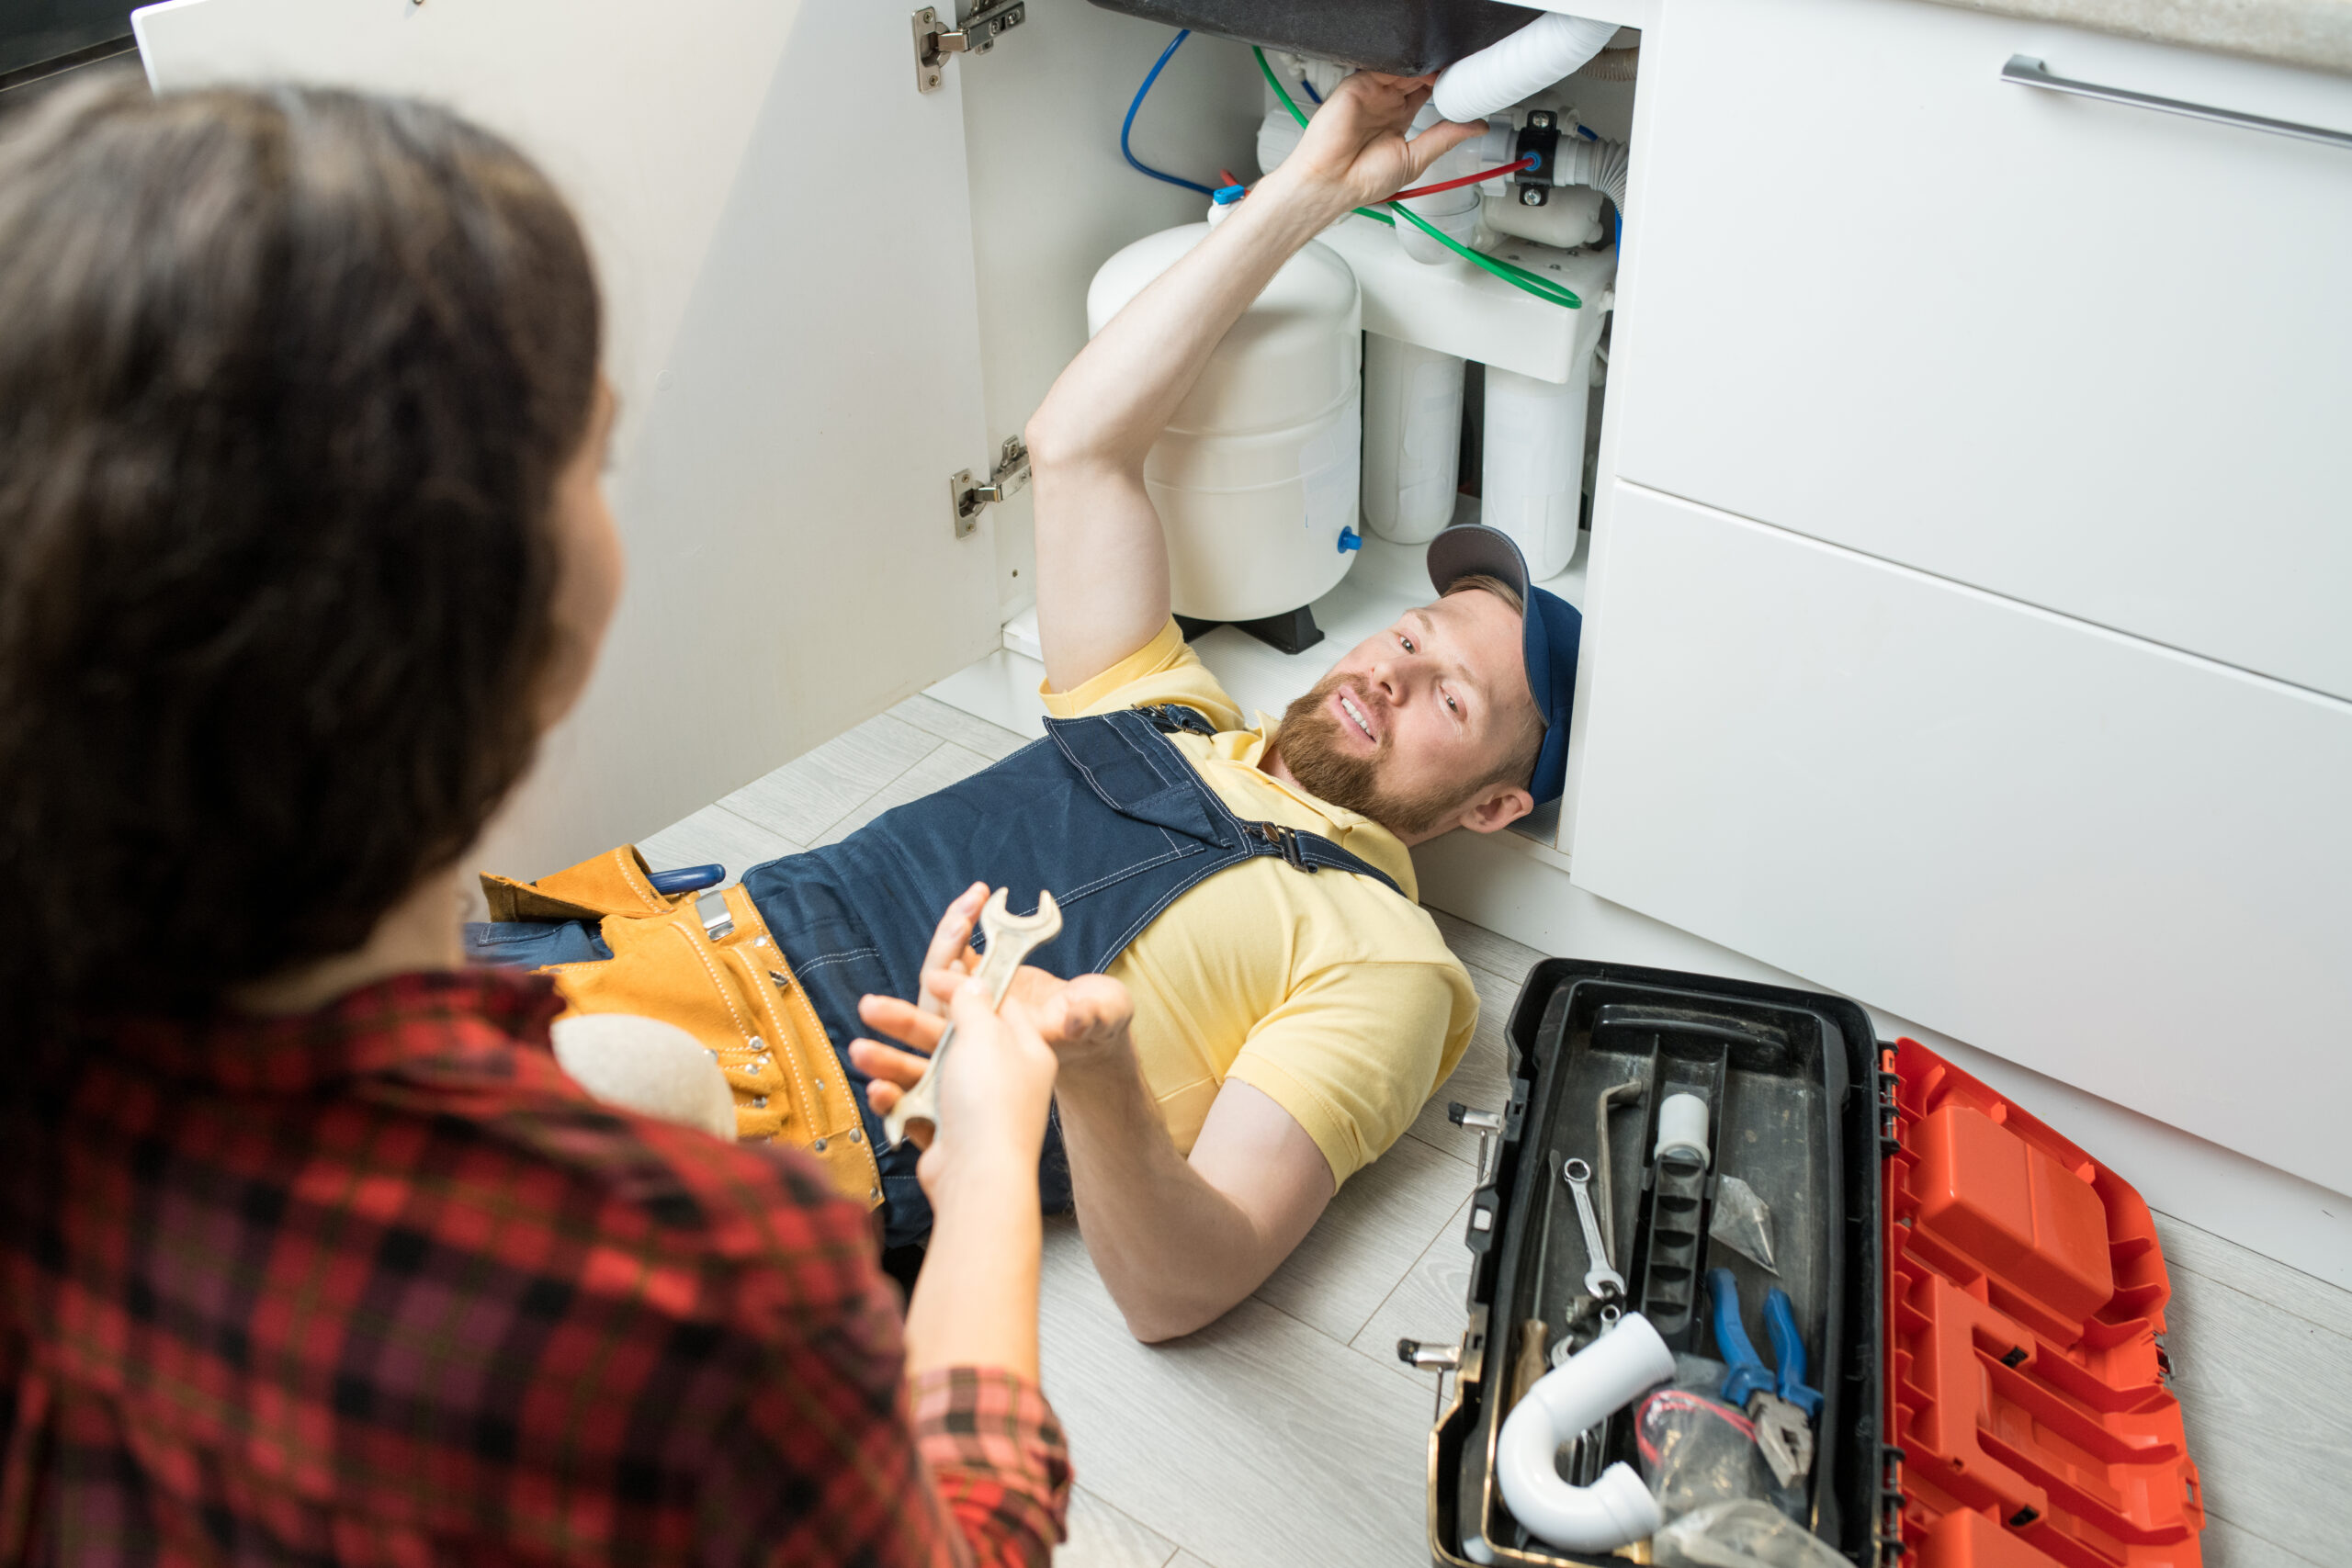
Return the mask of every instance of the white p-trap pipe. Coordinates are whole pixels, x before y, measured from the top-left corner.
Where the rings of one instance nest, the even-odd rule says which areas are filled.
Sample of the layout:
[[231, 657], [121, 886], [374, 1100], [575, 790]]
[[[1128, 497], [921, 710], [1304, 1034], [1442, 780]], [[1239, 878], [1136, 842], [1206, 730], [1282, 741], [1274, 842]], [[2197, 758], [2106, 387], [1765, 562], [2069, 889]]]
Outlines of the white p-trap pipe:
[[1629, 1314], [1595, 1342], [1536, 1382], [1506, 1419], [1498, 1442], [1496, 1463], [1499, 1488], [1513, 1517], [1537, 1537], [1565, 1550], [1600, 1552], [1648, 1537], [1664, 1524], [1660, 1508], [1634, 1469], [1621, 1461], [1611, 1465], [1591, 1487], [1574, 1486], [1557, 1474], [1556, 1453], [1563, 1443], [1675, 1374], [1674, 1357], [1654, 1327], [1640, 1314]]
[[1431, 102], [1443, 119], [1464, 122], [1479, 119], [1557, 83], [1597, 55], [1618, 29], [1617, 24], [1546, 12], [1526, 27], [1445, 69], [1434, 85]]

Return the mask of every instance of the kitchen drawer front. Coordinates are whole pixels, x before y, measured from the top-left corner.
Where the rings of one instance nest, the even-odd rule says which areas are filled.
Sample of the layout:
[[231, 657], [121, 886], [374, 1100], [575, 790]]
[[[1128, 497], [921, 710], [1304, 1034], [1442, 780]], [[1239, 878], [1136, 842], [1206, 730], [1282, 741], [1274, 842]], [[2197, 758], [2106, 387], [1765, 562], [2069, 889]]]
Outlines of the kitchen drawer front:
[[2352, 694], [2352, 151], [2001, 82], [2013, 53], [2042, 58], [2054, 74], [2352, 132], [2352, 81], [1906, 0], [1672, 0], [1630, 200], [1638, 223], [1612, 367], [1624, 404], [1615, 472], [1626, 479], [2324, 693]]
[[1592, 590], [1600, 609], [1573, 851], [1573, 881], [1594, 893], [2341, 1191], [2352, 1191], [2352, 1145], [2340, 1125], [2352, 1098], [2352, 705], [1621, 482]]

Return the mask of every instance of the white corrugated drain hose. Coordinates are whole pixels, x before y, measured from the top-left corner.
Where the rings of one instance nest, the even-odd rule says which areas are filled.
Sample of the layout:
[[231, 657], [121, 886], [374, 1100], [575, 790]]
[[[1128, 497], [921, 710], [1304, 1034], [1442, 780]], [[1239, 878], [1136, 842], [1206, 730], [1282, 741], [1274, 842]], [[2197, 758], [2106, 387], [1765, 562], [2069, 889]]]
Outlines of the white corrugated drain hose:
[[1635, 1470], [1622, 1461], [1611, 1465], [1591, 1487], [1577, 1487], [1559, 1476], [1555, 1459], [1561, 1444], [1675, 1375], [1674, 1357], [1654, 1327], [1640, 1314], [1629, 1314], [1596, 1341], [1535, 1382], [1506, 1418], [1497, 1447], [1496, 1468], [1500, 1490], [1512, 1516], [1536, 1536], [1565, 1550], [1600, 1552], [1648, 1537], [1663, 1524], [1661, 1510]]
[[1436, 81], [1431, 101], [1443, 118], [1460, 122], [1483, 118], [1560, 81], [1597, 55], [1618, 30], [1618, 25], [1548, 12], [1521, 29], [1447, 68]]
[[1605, 139], [1590, 141], [1563, 137], [1558, 151], [1558, 166], [1554, 175], [1554, 185], [1588, 186], [1604, 192], [1623, 213], [1625, 204], [1628, 164], [1627, 144]]

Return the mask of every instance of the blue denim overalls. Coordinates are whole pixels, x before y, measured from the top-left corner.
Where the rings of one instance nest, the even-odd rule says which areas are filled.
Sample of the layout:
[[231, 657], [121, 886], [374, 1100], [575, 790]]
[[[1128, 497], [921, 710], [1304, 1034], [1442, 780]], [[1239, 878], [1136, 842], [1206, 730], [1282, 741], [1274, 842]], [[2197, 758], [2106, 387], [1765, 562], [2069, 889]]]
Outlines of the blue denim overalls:
[[[1370, 876], [1403, 896], [1385, 874], [1320, 837], [1236, 817], [1159, 730], [1214, 731], [1193, 709], [1172, 705], [1047, 722], [1048, 736], [962, 782], [886, 814], [840, 843], [756, 866], [742, 880], [841, 1054], [863, 1030], [855, 1004], [866, 993], [915, 997], [920, 964], [944, 908], [977, 879], [1006, 887], [1014, 910], [1035, 909], [1039, 888], [1052, 890], [1063, 915], [1063, 931], [1028, 961], [1064, 978], [1102, 971], [1180, 896], [1204, 878], [1258, 855], [1279, 855], [1304, 873], [1326, 868]], [[887, 1246], [903, 1245], [928, 1234], [931, 1212], [915, 1179], [913, 1147], [888, 1148], [879, 1116], [865, 1104], [864, 1079], [844, 1058], [882, 1170]], [[1041, 1195], [1048, 1212], [1068, 1209], [1071, 1199], [1057, 1125], [1050, 1126], [1041, 1174]]]
[[[1046, 723], [1048, 735], [978, 774], [883, 815], [842, 841], [755, 866], [741, 880], [826, 1032], [852, 1087], [881, 1172], [886, 1247], [902, 1247], [928, 1235], [932, 1213], [914, 1175], [918, 1150], [888, 1147], [880, 1117], [865, 1102], [865, 1077], [847, 1063], [846, 1043], [866, 1032], [855, 1010], [865, 994], [915, 998], [921, 963], [945, 907], [976, 880], [1007, 888], [1014, 910], [1035, 909], [1039, 889], [1052, 890], [1063, 915], [1062, 931], [1029, 962], [1064, 978], [1102, 971], [1181, 895], [1208, 876], [1255, 857], [1278, 855], [1304, 874], [1328, 869], [1369, 876], [1403, 897], [1390, 877], [1321, 837], [1235, 816], [1161, 731], [1215, 732], [1193, 709], [1171, 705]], [[467, 938], [475, 961], [530, 964], [608, 959], [612, 953], [592, 928], [569, 922], [470, 926]], [[1049, 1125], [1040, 1172], [1041, 1199], [1048, 1213], [1070, 1206], [1069, 1173], [1057, 1122]]]

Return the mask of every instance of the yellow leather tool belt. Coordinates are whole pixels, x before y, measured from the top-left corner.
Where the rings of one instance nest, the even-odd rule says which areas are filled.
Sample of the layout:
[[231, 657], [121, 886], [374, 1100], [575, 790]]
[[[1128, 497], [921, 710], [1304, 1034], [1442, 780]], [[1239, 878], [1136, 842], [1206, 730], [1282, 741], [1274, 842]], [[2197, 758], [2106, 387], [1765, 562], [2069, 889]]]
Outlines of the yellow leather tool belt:
[[623, 1013], [654, 1018], [682, 1027], [712, 1052], [735, 1096], [738, 1137], [746, 1141], [783, 1140], [804, 1149], [823, 1165], [835, 1189], [871, 1206], [880, 1202], [878, 1171], [853, 1092], [823, 1029], [759, 911], [739, 885], [723, 893], [731, 925], [706, 923], [694, 893], [664, 895], [653, 889], [645, 861], [633, 846], [623, 846], [530, 884], [485, 874], [481, 879], [492, 920], [579, 920], [594, 922], [614, 956], [606, 961], [547, 965], [570, 1013]]

